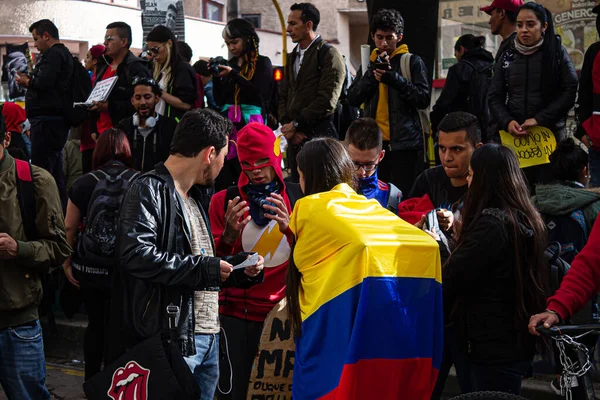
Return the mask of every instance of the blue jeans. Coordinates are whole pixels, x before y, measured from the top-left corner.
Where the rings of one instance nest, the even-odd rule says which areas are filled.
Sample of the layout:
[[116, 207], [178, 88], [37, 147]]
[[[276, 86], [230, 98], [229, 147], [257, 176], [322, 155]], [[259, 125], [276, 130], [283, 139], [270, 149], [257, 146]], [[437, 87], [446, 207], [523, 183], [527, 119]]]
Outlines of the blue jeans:
[[532, 363], [526, 361], [524, 362], [518, 362], [500, 365], [483, 365], [474, 363], [470, 365], [472, 384], [473, 391], [497, 391], [520, 395], [522, 379], [526, 374]]
[[213, 400], [218, 381], [219, 373], [219, 334], [195, 334], [196, 356], [184, 357], [193, 374], [200, 388], [200, 400]]
[[9, 400], [29, 400], [50, 399], [50, 395], [45, 386], [46, 372], [45, 358], [43, 347], [42, 331], [39, 321], [35, 320], [32, 325], [26, 325], [13, 328], [8, 328], [0, 331], [0, 383]]
[[589, 158], [591, 177], [590, 186], [595, 187], [600, 187], [600, 151], [591, 149], [589, 151]]

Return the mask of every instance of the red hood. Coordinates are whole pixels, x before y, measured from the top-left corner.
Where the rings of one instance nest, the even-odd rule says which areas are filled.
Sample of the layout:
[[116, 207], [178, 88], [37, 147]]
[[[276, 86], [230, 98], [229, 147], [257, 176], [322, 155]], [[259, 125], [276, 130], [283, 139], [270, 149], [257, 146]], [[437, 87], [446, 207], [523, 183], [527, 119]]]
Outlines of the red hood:
[[11, 132], [16, 132], [21, 133], [21, 124], [27, 119], [26, 116], [25, 110], [15, 103], [9, 102], [5, 102], [2, 108], [2, 113], [4, 117], [6, 126], [6, 131]]
[[[237, 147], [238, 157], [242, 170], [238, 183], [238, 187], [243, 196], [244, 191], [241, 189], [251, 182], [245, 171], [249, 172], [267, 166], [272, 166], [284, 192], [285, 188], [281, 166], [282, 156], [280, 149], [280, 140], [273, 132], [270, 128], [258, 122], [254, 122], [248, 124], [238, 132], [237, 141]], [[260, 167], [245, 167], [241, 164], [244, 162], [254, 165], [259, 159], [269, 159], [268, 162]]]

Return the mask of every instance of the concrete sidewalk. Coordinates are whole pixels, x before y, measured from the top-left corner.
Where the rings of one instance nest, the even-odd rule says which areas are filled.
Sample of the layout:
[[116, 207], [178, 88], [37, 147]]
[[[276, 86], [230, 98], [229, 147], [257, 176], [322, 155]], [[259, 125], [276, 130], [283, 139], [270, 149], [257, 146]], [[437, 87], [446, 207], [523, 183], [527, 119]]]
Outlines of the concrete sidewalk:
[[[75, 393], [82, 394], [81, 386], [83, 382], [83, 341], [85, 329], [87, 325], [87, 316], [79, 314], [73, 319], [69, 320], [61, 314], [56, 315], [57, 328], [56, 332], [52, 332], [45, 319], [40, 319], [44, 332], [44, 341], [48, 367], [48, 387], [51, 388], [56, 399], [79, 399]], [[550, 387], [550, 383], [555, 376], [551, 374], [538, 374], [533, 378], [523, 380], [523, 397], [533, 400], [547, 400], [562, 399], [555, 395]], [[445, 387], [443, 399], [449, 399], [460, 394], [454, 370], [452, 370]], [[600, 383], [595, 383], [596, 393], [600, 394]], [[3, 398], [0, 390], [0, 400]]]

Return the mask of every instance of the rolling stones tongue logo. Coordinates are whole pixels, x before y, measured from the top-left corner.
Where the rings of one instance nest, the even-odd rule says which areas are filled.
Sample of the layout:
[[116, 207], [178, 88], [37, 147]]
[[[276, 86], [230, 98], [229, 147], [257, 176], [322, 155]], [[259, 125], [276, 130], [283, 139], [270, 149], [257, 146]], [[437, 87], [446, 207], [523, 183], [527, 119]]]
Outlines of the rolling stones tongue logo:
[[117, 369], [113, 375], [111, 387], [107, 393], [110, 398], [114, 400], [147, 400], [148, 382], [150, 370], [142, 367], [135, 361], [131, 361], [123, 368]]

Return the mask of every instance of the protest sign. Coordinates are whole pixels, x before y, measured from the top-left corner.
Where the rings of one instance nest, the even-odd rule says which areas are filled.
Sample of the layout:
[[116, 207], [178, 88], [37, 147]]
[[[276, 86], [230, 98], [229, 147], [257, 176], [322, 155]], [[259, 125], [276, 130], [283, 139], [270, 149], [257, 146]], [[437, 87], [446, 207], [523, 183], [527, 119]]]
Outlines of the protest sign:
[[291, 400], [293, 368], [295, 351], [294, 340], [291, 327], [291, 322], [288, 317], [286, 300], [284, 297], [268, 315], [265, 321], [260, 341], [258, 353], [253, 365], [248, 390], [247, 400]]
[[555, 151], [557, 144], [556, 139], [553, 133], [550, 129], [543, 127], [538, 126], [527, 129], [528, 135], [515, 136], [505, 131], [500, 131], [501, 140], [503, 145], [512, 149], [516, 154], [521, 168], [523, 168], [550, 163], [549, 156]]
[[119, 77], [115, 76], [98, 82], [90, 94], [87, 100], [83, 103], [74, 103], [74, 106], [82, 106], [91, 107], [93, 104], [93, 102], [103, 102], [107, 100]]

